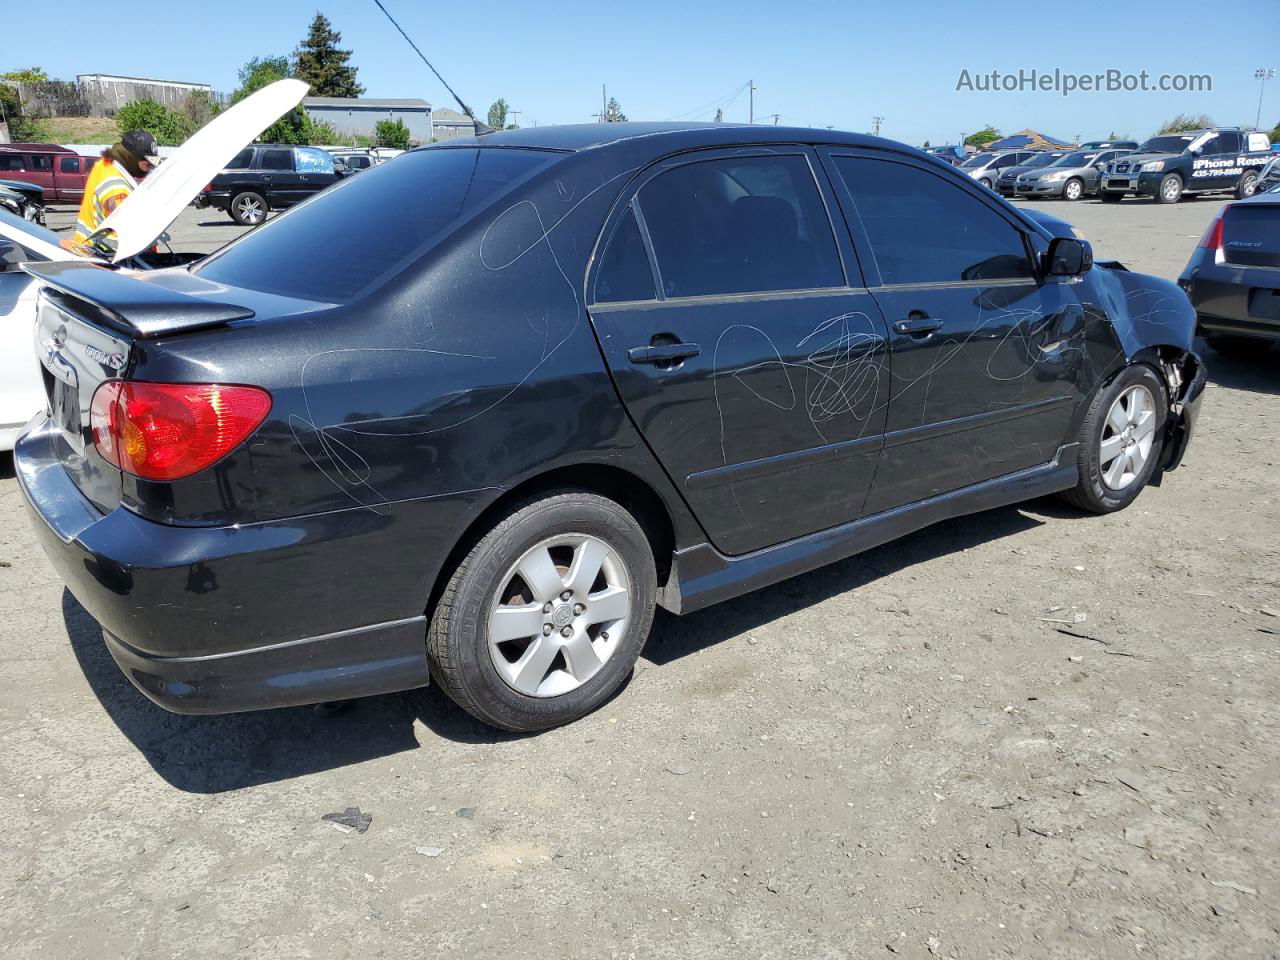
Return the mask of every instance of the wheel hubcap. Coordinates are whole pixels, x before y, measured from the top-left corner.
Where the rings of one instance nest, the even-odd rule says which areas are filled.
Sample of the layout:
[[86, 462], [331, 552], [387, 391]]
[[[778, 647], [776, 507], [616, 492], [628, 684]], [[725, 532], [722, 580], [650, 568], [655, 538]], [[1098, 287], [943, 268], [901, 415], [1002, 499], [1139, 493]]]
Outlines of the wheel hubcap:
[[530, 549], [507, 571], [490, 606], [487, 623], [488, 648], [494, 668], [510, 687], [527, 696], [552, 697], [573, 691], [594, 676], [616, 651], [628, 627], [631, 608], [631, 587], [625, 567], [617, 553], [602, 540], [588, 535], [574, 534], [547, 539]]
[[1067, 194], [1070, 199], [1077, 199], [1080, 194], [1080, 188], [1079, 184], [1072, 182], [1067, 185]]
[[1100, 444], [1099, 464], [1104, 485], [1113, 490], [1122, 490], [1134, 483], [1141, 474], [1151, 454], [1155, 434], [1156, 418], [1154, 398], [1146, 386], [1136, 385], [1122, 392], [1113, 403], [1107, 415]]
[[241, 199], [238, 204], [239, 210], [243, 219], [252, 223], [256, 223], [261, 219], [263, 211], [259, 202], [253, 199]]
[[1164, 195], [1168, 198], [1172, 198], [1176, 196], [1178, 192], [1177, 184], [1171, 180], [1165, 182], [1164, 189]]

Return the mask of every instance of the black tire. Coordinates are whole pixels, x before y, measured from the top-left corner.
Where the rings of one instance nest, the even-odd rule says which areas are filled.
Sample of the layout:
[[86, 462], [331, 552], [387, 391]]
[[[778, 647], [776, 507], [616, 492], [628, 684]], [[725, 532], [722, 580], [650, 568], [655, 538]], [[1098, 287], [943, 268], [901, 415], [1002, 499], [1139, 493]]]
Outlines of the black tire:
[[1184, 186], [1181, 177], [1175, 173], [1171, 173], [1162, 178], [1154, 198], [1159, 203], [1177, 203], [1181, 198]]
[[[597, 495], [579, 491], [559, 491], [513, 505], [471, 548], [456, 568], [432, 612], [426, 640], [432, 678], [455, 703], [481, 721], [498, 728], [516, 732], [531, 732], [552, 728], [583, 717], [605, 703], [628, 677], [651, 628], [657, 589], [655, 566], [650, 542], [636, 519], [618, 503]], [[488, 611], [510, 569], [525, 553], [543, 541], [564, 534], [586, 534], [605, 542], [625, 567], [632, 593], [629, 620], [618, 646], [593, 676], [571, 691], [547, 698], [517, 692], [499, 673], [488, 650]]]
[[[1062, 199], [1072, 202], [1079, 200], [1084, 196], [1085, 190], [1083, 181], [1077, 177], [1072, 177], [1064, 184], [1062, 194]], [[1070, 195], [1074, 185], [1075, 195]]]
[[981, 177], [983, 178], [979, 178], [979, 183], [988, 189], [993, 189], [993, 181], [985, 177]]
[[[1076, 487], [1061, 494], [1067, 502], [1084, 511], [1100, 514], [1114, 512], [1127, 507], [1143, 489], [1156, 469], [1162, 455], [1163, 436], [1167, 407], [1165, 388], [1160, 378], [1152, 368], [1144, 364], [1135, 364], [1125, 368], [1095, 393], [1081, 427], [1077, 457], [1079, 480]], [[1123, 392], [1138, 384], [1146, 386], [1154, 400], [1154, 413], [1156, 421], [1150, 454], [1138, 475], [1122, 490], [1112, 490], [1103, 480], [1100, 459], [1100, 449], [1108, 413], [1116, 400]]]
[[[267, 219], [269, 208], [265, 197], [257, 191], [245, 190], [235, 194], [231, 198], [228, 205], [228, 212], [233, 221], [243, 226], [256, 226], [262, 223]], [[261, 212], [261, 216], [256, 219], [249, 215], [247, 208], [254, 203]]]
[[1205, 335], [1206, 342], [1217, 354], [1234, 359], [1248, 359], [1257, 357], [1269, 350], [1271, 345], [1270, 341], [1261, 338], [1223, 334]]
[[1258, 180], [1258, 172], [1253, 170], [1246, 170], [1241, 176], [1235, 188], [1235, 197], [1238, 199], [1245, 199], [1253, 195], [1256, 191]]
[[1124, 197], [1123, 193], [1110, 192], [1100, 189], [1099, 195], [1100, 199], [1103, 203], [1118, 203], [1122, 201]]

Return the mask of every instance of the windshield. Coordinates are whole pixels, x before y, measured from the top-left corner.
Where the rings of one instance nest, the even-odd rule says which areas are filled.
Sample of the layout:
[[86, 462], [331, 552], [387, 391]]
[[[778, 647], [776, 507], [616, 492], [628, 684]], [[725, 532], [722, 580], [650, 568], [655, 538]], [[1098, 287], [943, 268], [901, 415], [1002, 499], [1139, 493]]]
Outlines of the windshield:
[[1053, 163], [1052, 165], [1056, 167], [1077, 167], [1086, 165], [1097, 153], [1078, 151], [1063, 156]]
[[209, 280], [277, 294], [328, 303], [345, 303], [419, 256], [464, 215], [509, 188], [517, 180], [552, 161], [556, 154], [510, 148], [436, 148], [411, 152], [329, 187], [298, 207], [235, 240], [193, 270]]
[[993, 156], [989, 154], [983, 155], [975, 155], [962, 163], [960, 168], [974, 168], [983, 166], [990, 162]]
[[1154, 137], [1143, 143], [1138, 152], [1143, 153], [1159, 153], [1178, 154], [1183, 152], [1194, 139], [1192, 134], [1183, 135]]
[[1052, 163], [1059, 155], [1054, 153], [1042, 153], [1035, 156], [1026, 161], [1022, 166], [1030, 168], [1046, 166]]

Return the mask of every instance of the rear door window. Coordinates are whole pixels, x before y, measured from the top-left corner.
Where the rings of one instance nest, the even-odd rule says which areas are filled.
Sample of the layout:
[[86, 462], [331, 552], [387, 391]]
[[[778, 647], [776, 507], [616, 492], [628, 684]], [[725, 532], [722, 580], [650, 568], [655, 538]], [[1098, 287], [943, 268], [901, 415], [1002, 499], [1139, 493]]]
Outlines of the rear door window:
[[656, 295], [651, 267], [634, 212], [630, 207], [616, 224], [603, 252], [595, 284], [595, 302], [617, 302], [655, 299]]
[[16, 172], [25, 171], [24, 158], [20, 155], [0, 155], [0, 171]]
[[36, 154], [30, 156], [31, 165], [31, 169], [37, 171], [52, 171], [52, 158], [46, 154]]
[[248, 169], [251, 165], [253, 154], [252, 148], [246, 148], [238, 153], [227, 165], [227, 169]]
[[804, 155], [772, 155], [728, 158], [688, 163], [659, 174], [639, 191], [638, 202], [650, 234], [665, 297], [685, 297], [837, 287], [845, 282], [829, 218], [807, 159]]
[[293, 153], [292, 149], [269, 149], [262, 151], [258, 166], [263, 170], [294, 171]]
[[345, 303], [411, 263], [442, 238], [464, 215], [511, 188], [515, 182], [555, 160], [556, 153], [508, 148], [432, 148], [406, 153], [394, 162], [373, 167], [362, 177], [346, 177], [302, 204], [235, 240], [194, 269], [214, 281], [315, 301]]
[[907, 163], [859, 157], [837, 156], [834, 164], [852, 196], [884, 285], [1031, 278], [1035, 275], [1022, 232], [963, 187]]
[[77, 157], [61, 157], [59, 164], [59, 170], [63, 173], [78, 173], [80, 166], [80, 159]]

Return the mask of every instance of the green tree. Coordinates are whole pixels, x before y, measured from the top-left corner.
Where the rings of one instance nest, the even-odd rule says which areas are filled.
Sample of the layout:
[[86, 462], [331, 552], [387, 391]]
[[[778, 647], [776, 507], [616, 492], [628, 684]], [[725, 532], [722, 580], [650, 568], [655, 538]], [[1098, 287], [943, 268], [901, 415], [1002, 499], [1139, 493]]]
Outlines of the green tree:
[[185, 99], [182, 110], [191, 124], [193, 131], [201, 128], [221, 112], [221, 106], [213, 100], [208, 92], [201, 90], [195, 90]]
[[488, 111], [487, 120], [488, 126], [495, 130], [501, 130], [505, 129], [509, 107], [504, 98], [499, 98], [489, 107]]
[[375, 126], [375, 135], [379, 145], [404, 150], [408, 149], [410, 145], [410, 131], [401, 119], [391, 120], [379, 120]]
[[172, 110], [153, 100], [146, 99], [128, 103], [119, 110], [116, 116], [117, 125], [122, 132], [133, 130], [146, 130], [153, 134], [158, 143], [165, 145], [177, 145], [183, 142], [193, 133], [195, 128], [190, 118], [184, 113]]
[[1272, 143], [1280, 142], [1280, 122], [1278, 122], [1268, 135]]
[[0, 79], [24, 83], [47, 83], [50, 79], [45, 71], [41, 68], [33, 66], [4, 73]]
[[255, 57], [245, 63], [239, 70], [240, 86], [231, 94], [230, 101], [233, 105], [259, 89], [289, 76], [288, 58], [267, 56], [269, 57]]
[[348, 64], [352, 51], [340, 49], [341, 34], [333, 30], [329, 20], [318, 11], [311, 23], [308, 34], [294, 53], [294, 75], [311, 85], [311, 95], [318, 96], [355, 98], [364, 94], [364, 87], [356, 81], [357, 68]]
[[1193, 115], [1180, 113], [1165, 123], [1156, 131], [1156, 135], [1170, 134], [1197, 130], [1214, 126], [1213, 121], [1206, 115]]
[[620, 105], [616, 99], [610, 98], [605, 110], [604, 122], [627, 122], [628, 118], [622, 111]]
[[13, 142], [43, 142], [48, 138], [40, 121], [27, 116], [23, 113], [17, 87], [0, 82], [0, 121], [8, 124], [10, 137]]
[[976, 132], [965, 138], [964, 145], [971, 145], [981, 148], [987, 144], [1001, 139], [1002, 135], [998, 129], [990, 125]]

